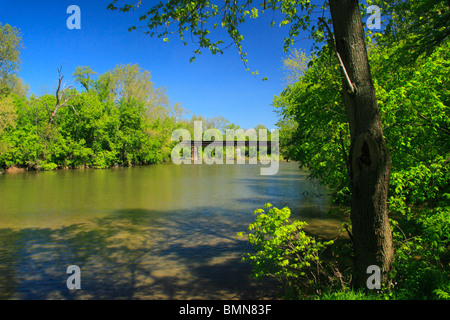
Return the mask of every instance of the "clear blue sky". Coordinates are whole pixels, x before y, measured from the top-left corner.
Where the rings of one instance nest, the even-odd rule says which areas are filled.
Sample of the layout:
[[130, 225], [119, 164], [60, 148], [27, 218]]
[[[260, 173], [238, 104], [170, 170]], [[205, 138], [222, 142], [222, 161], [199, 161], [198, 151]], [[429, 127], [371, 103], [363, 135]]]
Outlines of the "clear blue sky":
[[[21, 69], [19, 75], [30, 87], [30, 92], [39, 95], [43, 93], [54, 93], [57, 81], [57, 69], [62, 65], [67, 85], [74, 84], [72, 73], [78, 65], [89, 66], [100, 75], [120, 64], [139, 64], [143, 69], [151, 72], [153, 81], [157, 87], [166, 87], [168, 95], [172, 102], [180, 102], [184, 108], [191, 112], [188, 116], [195, 114], [210, 117], [221, 115], [246, 129], [263, 123], [270, 129], [274, 129], [277, 117], [271, 104], [274, 96], [279, 94], [284, 86], [282, 67], [282, 61], [286, 54], [282, 50], [284, 38], [288, 31], [288, 27], [269, 27], [271, 14], [245, 24], [242, 29], [245, 39], [243, 43], [244, 49], [248, 52], [249, 66], [252, 70], [258, 70], [260, 74], [257, 78], [246, 71], [233, 45], [222, 55], [214, 56], [205, 51], [192, 63], [189, 62], [194, 46], [183, 46], [175, 33], [167, 43], [157, 38], [152, 38], [136, 31], [128, 32], [128, 27], [135, 24], [142, 11], [131, 14], [112, 12], [106, 8], [110, 0], [81, 1], [73, 0], [46, 1], [0, 0], [0, 23], [7, 23], [20, 29], [23, 35], [24, 49], [21, 55]], [[69, 30], [65, 24], [70, 15], [65, 12], [70, 5], [78, 5], [81, 10], [81, 30]], [[309, 52], [312, 43], [306, 39], [296, 42], [295, 46]], [[142, 10], [146, 7], [147, 1], [143, 1]], [[269, 81], [261, 81], [262, 77], [267, 77]], [[306, 34], [297, 39], [307, 38]]]

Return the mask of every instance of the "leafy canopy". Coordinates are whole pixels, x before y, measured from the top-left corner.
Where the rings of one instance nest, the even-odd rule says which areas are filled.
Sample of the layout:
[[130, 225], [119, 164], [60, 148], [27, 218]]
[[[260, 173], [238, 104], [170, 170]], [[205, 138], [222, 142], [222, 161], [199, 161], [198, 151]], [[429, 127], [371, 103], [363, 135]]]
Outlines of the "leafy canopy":
[[[408, 35], [396, 30], [392, 33], [388, 28], [385, 34], [377, 34], [375, 43], [369, 44], [369, 60], [384, 132], [392, 163], [388, 203], [396, 253], [396, 257], [393, 268], [397, 285], [395, 290], [398, 297], [407, 299], [428, 298], [448, 298], [450, 294], [449, 256], [450, 222], [450, 108], [449, 83], [450, 63], [450, 43], [447, 38], [423, 51], [414, 53], [410, 47], [420, 39], [421, 33]], [[282, 152], [285, 157], [299, 162], [310, 170], [311, 175], [332, 189], [336, 200], [348, 203], [350, 193], [347, 156], [350, 143], [345, 109], [342, 98], [338, 93], [339, 79], [338, 65], [334, 56], [325, 51], [311, 57], [312, 62], [295, 83], [289, 84], [273, 102], [278, 111]], [[418, 2], [413, 10], [418, 10], [423, 2]], [[395, 35], [399, 41], [393, 41]]]
[[[240, 31], [240, 25], [251, 19], [255, 19], [267, 12], [272, 12], [271, 26], [276, 25], [280, 26], [289, 25], [289, 34], [284, 40], [284, 51], [288, 50], [301, 30], [306, 30], [310, 24], [314, 9], [323, 7], [313, 4], [308, 0], [271, 0], [257, 1], [249, 0], [243, 1], [227, 0], [216, 3], [208, 0], [189, 1], [183, 0], [172, 0], [170, 1], [161, 1], [144, 11], [138, 20], [146, 23], [141, 26], [131, 26], [129, 30], [141, 30], [149, 36], [161, 38], [165, 41], [169, 41], [168, 35], [176, 33], [185, 45], [189, 42], [185, 41], [188, 35], [197, 46], [191, 61], [195, 60], [196, 55], [200, 54], [203, 49], [209, 50], [212, 54], [223, 53], [224, 49], [234, 44], [238, 50], [240, 57], [244, 64], [248, 63], [247, 55], [242, 46], [244, 36]], [[136, 4], [125, 4], [119, 5], [120, 0], [113, 0], [107, 7], [113, 11], [118, 10], [124, 12], [134, 11], [140, 9], [141, 1]], [[226, 31], [227, 36], [231, 40], [231, 44], [225, 44], [223, 39], [218, 38], [220, 28]], [[323, 31], [321, 25], [319, 29]], [[213, 29], [217, 31], [212, 33]]]

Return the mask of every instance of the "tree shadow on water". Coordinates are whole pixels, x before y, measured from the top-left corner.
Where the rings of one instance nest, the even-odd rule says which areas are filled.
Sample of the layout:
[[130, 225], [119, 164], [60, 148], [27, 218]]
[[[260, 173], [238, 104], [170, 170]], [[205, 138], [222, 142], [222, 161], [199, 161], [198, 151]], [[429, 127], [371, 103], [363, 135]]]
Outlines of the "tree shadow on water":
[[[162, 212], [139, 209], [119, 210], [106, 217], [95, 219], [87, 223], [64, 226], [55, 229], [45, 228], [0, 229], [0, 299], [146, 299], [275, 299], [279, 293], [277, 285], [270, 281], [255, 281], [249, 278], [251, 267], [240, 261], [242, 253], [251, 250], [246, 242], [234, 238], [236, 232], [246, 230], [225, 211], [217, 210], [205, 216], [206, 209], [197, 208], [193, 210]], [[70, 275], [65, 272], [70, 265], [78, 265], [81, 270], [81, 290], [68, 290], [66, 281]]]

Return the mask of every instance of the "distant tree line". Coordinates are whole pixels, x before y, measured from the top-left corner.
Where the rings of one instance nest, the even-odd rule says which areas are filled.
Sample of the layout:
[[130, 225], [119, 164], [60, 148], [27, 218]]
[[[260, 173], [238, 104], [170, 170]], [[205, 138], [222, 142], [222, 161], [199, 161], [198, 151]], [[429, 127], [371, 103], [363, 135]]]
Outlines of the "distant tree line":
[[78, 66], [73, 73], [73, 79], [81, 89], [66, 85], [63, 66], [54, 72], [58, 79], [55, 92], [39, 96], [33, 95], [27, 96], [28, 88], [17, 75], [20, 64], [20, 51], [23, 47], [20, 31], [9, 25], [0, 26], [0, 169], [7, 169], [12, 166], [38, 170], [51, 170], [59, 168], [78, 168], [83, 167], [102, 168], [146, 164], [157, 164], [168, 160], [174, 143], [171, 139], [172, 132], [179, 128], [193, 129], [194, 121], [203, 121], [203, 129], [216, 128], [222, 131], [240, 127], [221, 116], [208, 118], [194, 114], [190, 120], [184, 117], [189, 113], [179, 103], [171, 103], [165, 88], [156, 87], [151, 78], [151, 73], [137, 65], [117, 65], [111, 70], [99, 75], [89, 66]]

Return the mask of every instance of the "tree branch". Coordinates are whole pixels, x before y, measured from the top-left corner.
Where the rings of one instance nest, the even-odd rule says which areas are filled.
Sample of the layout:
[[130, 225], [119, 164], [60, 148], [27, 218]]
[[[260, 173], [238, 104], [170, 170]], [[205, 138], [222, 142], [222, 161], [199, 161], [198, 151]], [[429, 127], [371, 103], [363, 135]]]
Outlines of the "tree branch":
[[328, 42], [330, 46], [335, 53], [344, 76], [350, 89], [350, 93], [354, 94], [356, 91], [356, 87], [351, 81], [339, 53], [336, 48], [334, 40], [333, 34], [330, 29], [330, 28], [326, 22], [323, 17], [318, 17], [319, 22], [323, 24], [327, 30], [328, 36]]
[[[67, 98], [62, 102], [61, 101], [64, 95], [64, 92], [68, 89], [72, 88], [74, 86], [65, 87], [64, 83], [62, 90], [61, 88], [61, 84], [64, 77], [61, 74], [62, 67], [61, 67], [59, 68], [58, 69], [58, 84], [57, 89], [55, 94], [56, 98], [56, 104], [53, 111], [49, 116], [49, 124], [52, 124], [55, 117], [60, 107], [64, 106], [67, 102], [71, 100], [75, 95], [72, 95]], [[77, 115], [78, 115], [73, 106], [71, 106], [74, 110]], [[47, 109], [48, 111], [48, 106]]]

